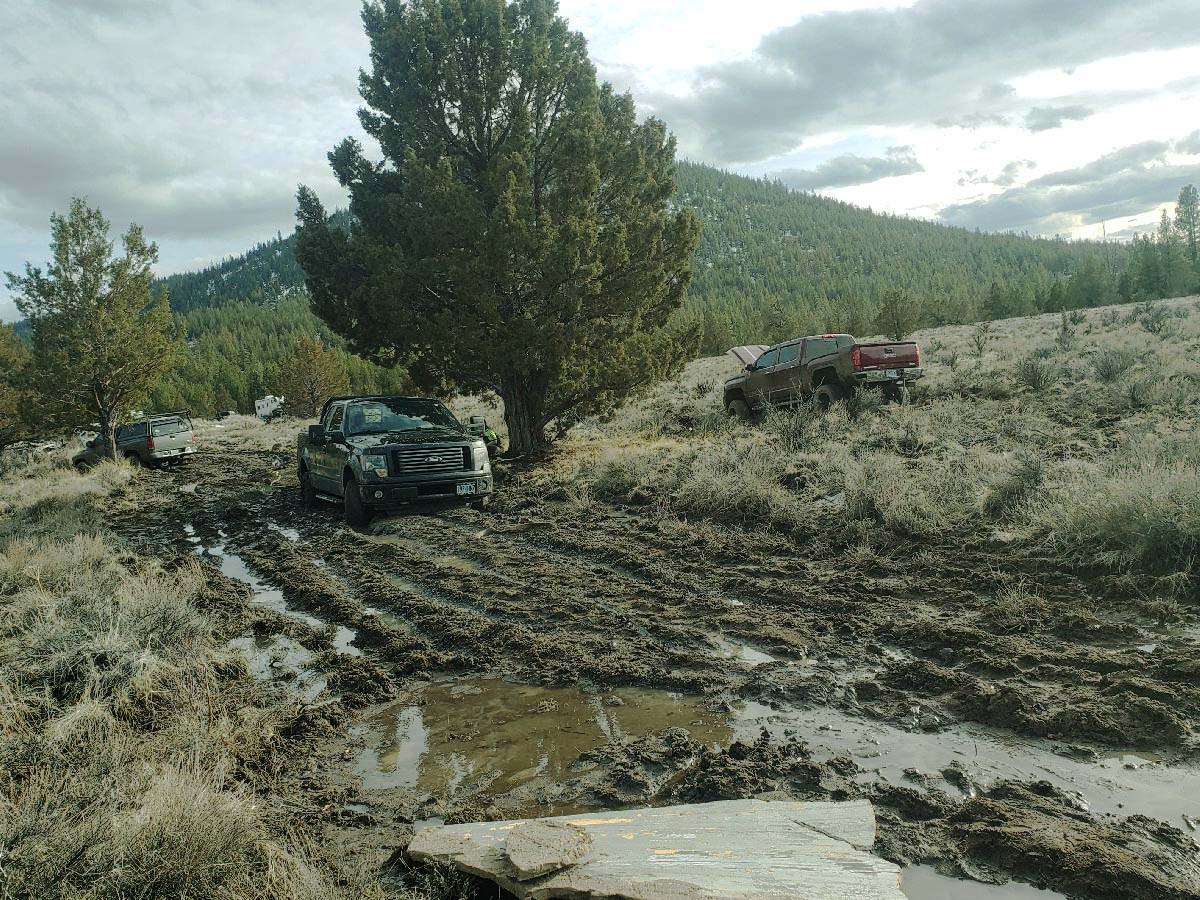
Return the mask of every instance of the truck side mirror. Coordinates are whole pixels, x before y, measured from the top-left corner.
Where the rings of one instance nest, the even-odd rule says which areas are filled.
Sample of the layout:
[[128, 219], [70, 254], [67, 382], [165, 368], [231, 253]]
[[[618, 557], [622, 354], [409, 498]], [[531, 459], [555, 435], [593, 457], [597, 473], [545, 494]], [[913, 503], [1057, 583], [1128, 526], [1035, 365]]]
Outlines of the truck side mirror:
[[482, 428], [487, 428], [487, 421], [485, 417], [481, 415], [474, 415], [470, 417], [470, 424], [474, 426], [478, 426]]
[[745, 365], [745, 371], [750, 372], [754, 372], [757, 366], [753, 363], [749, 363]]
[[474, 415], [470, 417], [467, 430], [469, 434], [483, 435], [487, 428], [487, 423], [486, 418], [480, 415]]
[[309, 445], [323, 445], [327, 443], [326, 433], [324, 426], [319, 424], [309, 424], [307, 434], [307, 441]]

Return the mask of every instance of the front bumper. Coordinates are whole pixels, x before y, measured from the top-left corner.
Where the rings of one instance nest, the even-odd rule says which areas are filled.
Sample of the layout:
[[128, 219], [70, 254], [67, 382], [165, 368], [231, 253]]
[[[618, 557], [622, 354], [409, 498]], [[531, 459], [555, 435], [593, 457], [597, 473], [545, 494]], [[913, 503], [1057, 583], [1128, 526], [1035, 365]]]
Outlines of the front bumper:
[[[413, 480], [399, 481], [390, 479], [371, 482], [364, 482], [357, 484], [364, 503], [376, 508], [398, 507], [421, 502], [471, 502], [482, 499], [494, 493], [494, 482], [490, 472], [465, 472], [460, 474], [450, 474]], [[470, 493], [460, 493], [460, 485], [470, 485]]]

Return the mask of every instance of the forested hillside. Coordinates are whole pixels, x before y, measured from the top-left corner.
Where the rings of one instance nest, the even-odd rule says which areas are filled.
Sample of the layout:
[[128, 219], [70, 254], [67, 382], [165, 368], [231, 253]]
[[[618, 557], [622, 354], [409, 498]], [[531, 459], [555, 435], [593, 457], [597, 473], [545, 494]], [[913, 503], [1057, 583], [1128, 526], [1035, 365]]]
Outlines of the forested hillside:
[[[970, 231], [874, 212], [820, 196], [790, 191], [779, 183], [733, 175], [694, 162], [679, 164], [677, 202], [694, 208], [705, 224], [680, 322], [700, 327], [704, 352], [719, 352], [737, 343], [772, 341], [791, 334], [830, 330], [875, 333], [882, 298], [888, 290], [903, 289], [916, 326], [959, 323], [1187, 293], [1197, 285], [1195, 263], [1188, 265], [1188, 237], [1169, 222], [1156, 234], [1132, 244], [1069, 241]], [[190, 348], [188, 361], [155, 398], [162, 405], [184, 405], [202, 412], [223, 408], [251, 409], [254, 398], [274, 391], [273, 374], [299, 334], [319, 334], [344, 356], [354, 389], [390, 389], [404, 378], [353, 358], [307, 308], [303, 276], [294, 257], [294, 236], [279, 237], [199, 272], [170, 276], [157, 282], [169, 290], [172, 308], [185, 319]], [[336, 214], [342, 227], [350, 226], [346, 212]]]
[[1089, 259], [1104, 260], [1112, 272], [1123, 268], [1126, 246], [974, 232], [913, 219], [875, 213], [822, 196], [791, 191], [779, 183], [733, 175], [703, 165], [683, 163], [678, 166], [678, 202], [695, 208], [705, 224], [684, 316], [704, 324], [705, 350], [716, 351], [735, 343], [769, 341], [794, 333], [837, 329], [860, 333], [871, 331], [885, 290], [902, 287], [920, 304], [922, 325], [964, 322], [987, 316], [983, 308], [994, 282], [1021, 295], [1000, 315], [1030, 312], [1056, 278], [1074, 273]]

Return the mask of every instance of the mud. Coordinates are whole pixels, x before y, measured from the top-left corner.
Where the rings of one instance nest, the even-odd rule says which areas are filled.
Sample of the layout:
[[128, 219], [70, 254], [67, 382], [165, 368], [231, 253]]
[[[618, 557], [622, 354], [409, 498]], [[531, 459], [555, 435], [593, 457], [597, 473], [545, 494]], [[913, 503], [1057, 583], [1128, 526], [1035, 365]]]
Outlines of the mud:
[[[296, 781], [320, 801], [320, 839], [373, 866], [392, 858], [414, 826], [427, 822], [564, 814], [611, 807], [767, 796], [819, 799], [871, 798], [880, 812], [879, 854], [909, 866], [903, 890], [913, 898], [1200, 897], [1192, 822], [1200, 817], [1196, 727], [1200, 714], [1200, 634], [1192, 608], [1171, 628], [1150, 627], [1111, 585], [1060, 572], [1051, 559], [995, 560], [972, 546], [932, 547], [862, 563], [825, 537], [801, 548], [778, 535], [701, 527], [641, 511], [549, 500], [510, 481], [493, 511], [443, 510], [381, 520], [365, 534], [347, 530], [334, 508], [306, 511], [299, 505], [283, 452], [224, 452], [176, 473], [146, 473], [137, 503], [113, 516], [111, 525], [146, 552], [199, 558], [212, 574], [210, 605], [248, 670], [312, 709], [297, 735], [306, 742]], [[1017, 622], [995, 620], [991, 598], [1018, 576], [1046, 600], [1040, 614]]]

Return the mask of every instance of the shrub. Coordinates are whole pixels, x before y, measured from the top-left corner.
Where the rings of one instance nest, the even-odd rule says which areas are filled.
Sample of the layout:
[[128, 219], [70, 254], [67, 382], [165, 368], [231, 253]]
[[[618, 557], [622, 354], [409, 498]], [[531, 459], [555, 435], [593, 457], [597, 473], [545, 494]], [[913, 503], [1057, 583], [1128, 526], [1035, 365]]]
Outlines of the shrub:
[[990, 485], [983, 501], [983, 511], [988, 517], [997, 518], [1009, 515], [1018, 507], [1023, 504], [1042, 486], [1045, 479], [1045, 463], [1041, 456], [1025, 447], [1017, 451], [1009, 469]]
[[1166, 307], [1157, 303], [1147, 302], [1139, 305], [1137, 312], [1137, 320], [1144, 330], [1152, 334], [1161, 335], [1168, 333], [1170, 324], [1171, 314]]
[[1200, 551], [1200, 473], [1194, 461], [1182, 460], [1169, 461], [1128, 454], [1103, 469], [1087, 468], [1057, 488], [1055, 501], [1044, 509], [1041, 521], [1047, 532], [1080, 565], [1099, 564], [1161, 576], [1190, 575]]
[[1092, 369], [1098, 379], [1102, 382], [1107, 384], [1115, 382], [1125, 376], [1134, 366], [1138, 360], [1138, 354], [1131, 350], [1116, 348], [1106, 348], [1097, 353], [1091, 360]]
[[991, 339], [992, 322], [979, 322], [973, 329], [970, 339], [971, 344], [974, 349], [976, 357], [981, 359]]
[[1008, 633], [1032, 631], [1044, 622], [1048, 609], [1045, 599], [1033, 589], [1029, 588], [1021, 581], [1013, 585], [1007, 585], [999, 590], [990, 605], [985, 608], [984, 617], [989, 624]]
[[1055, 340], [1055, 344], [1059, 350], [1064, 352], [1068, 351], [1074, 347], [1076, 340], [1076, 330], [1065, 310], [1060, 315], [1060, 323]]
[[1046, 390], [1057, 381], [1058, 377], [1057, 369], [1051, 362], [1031, 356], [1020, 361], [1014, 369], [1014, 376], [1018, 383], [1037, 394]]

